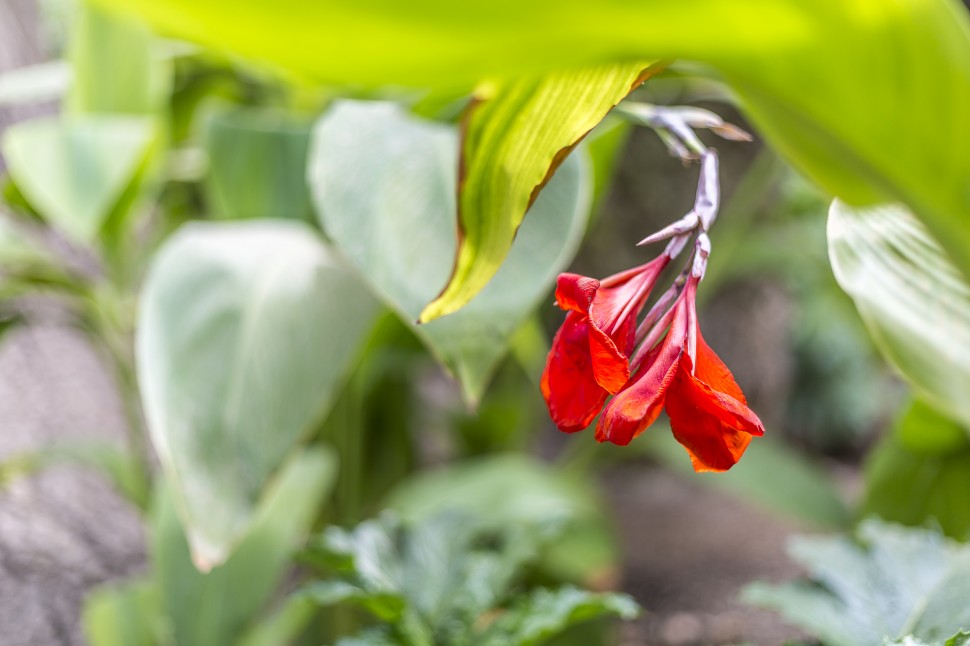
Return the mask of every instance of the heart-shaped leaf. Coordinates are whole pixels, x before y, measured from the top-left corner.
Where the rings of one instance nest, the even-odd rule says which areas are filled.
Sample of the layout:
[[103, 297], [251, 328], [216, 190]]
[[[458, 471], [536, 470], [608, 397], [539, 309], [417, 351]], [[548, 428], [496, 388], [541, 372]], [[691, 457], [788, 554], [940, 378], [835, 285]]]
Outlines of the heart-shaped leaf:
[[[455, 252], [455, 187], [459, 138], [454, 128], [412, 117], [393, 104], [344, 101], [336, 105], [317, 125], [311, 150], [310, 183], [322, 227], [378, 295], [410, 324], [448, 280]], [[438, 359], [460, 380], [467, 400], [478, 401], [498, 360], [504, 355], [511, 338], [575, 252], [584, 229], [589, 202], [588, 170], [579, 155], [572, 155], [535, 202], [502, 268], [486, 288], [459, 313], [414, 328]]]
[[220, 563], [250, 524], [253, 509], [267, 482], [299, 440], [319, 421], [330, 405], [378, 311], [377, 304], [353, 273], [342, 266], [309, 227], [297, 221], [249, 221], [245, 223], [189, 224], [170, 238], [155, 258], [143, 291], [136, 347], [139, 377], [150, 434], [174, 491], [196, 564], [204, 568]]

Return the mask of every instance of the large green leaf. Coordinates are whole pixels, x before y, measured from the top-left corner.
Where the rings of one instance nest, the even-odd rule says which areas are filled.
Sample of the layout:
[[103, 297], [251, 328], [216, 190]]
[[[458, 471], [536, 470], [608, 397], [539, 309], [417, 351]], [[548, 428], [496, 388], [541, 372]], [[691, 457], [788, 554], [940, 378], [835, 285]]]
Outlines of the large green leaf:
[[166, 475], [170, 478], [196, 563], [204, 568], [220, 563], [250, 523], [253, 508], [267, 481], [291, 451], [328, 409], [377, 312], [377, 305], [351, 271], [341, 266], [308, 226], [294, 221], [252, 221], [244, 223], [192, 224], [184, 227], [167, 241], [154, 260], [142, 296], [136, 348], [140, 382], [150, 433]]
[[905, 412], [893, 433], [884, 439], [868, 459], [866, 467], [866, 496], [863, 506], [863, 513], [878, 515], [886, 520], [913, 525], [935, 522], [948, 535], [961, 540], [970, 539], [970, 439], [963, 428], [920, 401], [915, 401]]
[[[268, 489], [256, 512], [252, 526], [235, 551], [226, 562], [206, 573], [199, 572], [192, 563], [188, 546], [177, 516], [171, 491], [163, 490], [157, 501], [151, 535], [151, 553], [154, 578], [174, 637], [173, 644], [237, 644], [245, 628], [258, 626], [257, 619], [284, 578], [293, 551], [300, 548], [332, 488], [336, 474], [336, 456], [331, 450], [313, 446], [293, 456], [281, 470], [279, 477]], [[287, 626], [291, 632], [310, 616], [297, 603], [295, 625]]]
[[777, 610], [790, 620], [821, 639], [828, 646], [876, 645], [911, 634], [930, 643], [941, 643], [970, 622], [970, 548], [949, 543], [937, 533], [926, 530], [905, 529], [871, 520], [861, 526], [858, 543], [847, 537], [799, 537], [790, 544], [791, 556], [808, 570], [812, 584], [798, 582], [779, 585], [754, 584], [744, 591], [747, 601]]
[[829, 211], [828, 235], [831, 264], [840, 286], [851, 296], [881, 351], [913, 386], [922, 399], [970, 427], [970, 314], [970, 287], [925, 228], [902, 207], [888, 206], [856, 210], [836, 200]]
[[[344, 101], [336, 105], [318, 124], [312, 145], [310, 171], [311, 188], [322, 226], [349, 260], [359, 269], [376, 293], [410, 324], [447, 281], [455, 251], [455, 180], [458, 140], [453, 128], [411, 117], [393, 104]], [[478, 401], [498, 360], [504, 355], [514, 333], [550, 287], [557, 272], [571, 260], [584, 230], [589, 201], [588, 169], [579, 155], [572, 155], [536, 202], [518, 235], [505, 264], [487, 287], [460, 313], [413, 328], [442, 363], [460, 380], [467, 400]]]
[[970, 29], [965, 9], [955, 0], [758, 0], [732, 4], [718, 0], [646, 1], [514, 0], [456, 3], [440, 0], [307, 3], [301, 0], [268, 3], [255, 0], [96, 0], [102, 4], [140, 13], [166, 32], [282, 66], [318, 80], [371, 85], [470, 86], [485, 77], [511, 78], [605, 62], [686, 58], [715, 64], [739, 95], [750, 117], [769, 140], [800, 168], [834, 194], [853, 204], [903, 200], [925, 221], [966, 275], [970, 275], [970, 229], [964, 221], [970, 207], [967, 185], [970, 147], [952, 144], [969, 138], [970, 128]]
[[648, 62], [618, 65], [606, 65], [505, 83], [489, 83], [480, 87], [463, 125], [459, 186], [459, 244], [452, 276], [441, 295], [421, 312], [421, 321], [426, 322], [457, 310], [470, 301], [492, 278], [509, 252], [526, 212], [556, 169], [578, 142], [603, 119], [607, 112], [642, 82], [647, 74]]
[[157, 589], [150, 580], [138, 579], [130, 582], [108, 584], [96, 588], [88, 593], [84, 601], [81, 620], [87, 642], [94, 646], [156, 646], [166, 643], [166, 627]]
[[156, 132], [154, 123], [148, 117], [86, 116], [61, 120], [41, 119], [18, 124], [6, 130], [2, 142], [2, 151], [10, 173], [17, 187], [36, 210], [54, 225], [81, 242], [89, 242], [93, 240], [145, 160]]

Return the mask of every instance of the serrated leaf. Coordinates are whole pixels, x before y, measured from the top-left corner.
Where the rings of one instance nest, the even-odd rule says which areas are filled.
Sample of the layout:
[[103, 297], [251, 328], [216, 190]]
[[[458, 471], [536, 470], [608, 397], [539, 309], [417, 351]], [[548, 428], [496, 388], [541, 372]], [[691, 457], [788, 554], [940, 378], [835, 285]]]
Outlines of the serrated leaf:
[[497, 619], [481, 638], [480, 646], [502, 646], [508, 644], [519, 646], [533, 646], [559, 634], [572, 626], [589, 620], [611, 616], [629, 620], [639, 615], [640, 608], [631, 597], [621, 594], [597, 594], [571, 587], [564, 587], [556, 590], [537, 590], [515, 605]]
[[928, 530], [906, 529], [869, 519], [859, 529], [859, 543], [848, 537], [798, 537], [790, 543], [790, 555], [808, 570], [812, 583], [800, 582], [781, 585], [754, 584], [743, 592], [748, 602], [774, 609], [830, 646], [850, 646], [875, 645], [911, 634], [919, 639], [938, 644], [970, 621], [970, 552], [970, 548], [950, 543], [939, 534]]
[[570, 261], [582, 236], [589, 204], [588, 167], [575, 155], [563, 165], [536, 203], [517, 238], [506, 263], [492, 281], [461, 313], [422, 326], [413, 325], [423, 306], [438, 293], [447, 280], [455, 250], [455, 189], [458, 139], [454, 128], [408, 116], [394, 104], [343, 101], [336, 105], [317, 125], [311, 150], [310, 181], [318, 216], [325, 231], [381, 298], [400, 315], [461, 384], [466, 401], [478, 402], [498, 361], [505, 355], [512, 336], [550, 287], [557, 273]]
[[222, 562], [250, 524], [253, 510], [266, 484], [295, 446], [327, 412], [379, 309], [352, 272], [343, 267], [309, 227], [296, 221], [250, 221], [245, 223], [189, 224], [173, 235], [156, 255], [143, 290], [136, 346], [140, 384], [150, 433], [166, 476], [170, 478], [196, 563], [208, 567]]
[[426, 322], [456, 311], [470, 301], [495, 275], [509, 251], [528, 210], [559, 165], [572, 150], [605, 116], [608, 112], [648, 76], [649, 63], [639, 62], [633, 64], [605, 65], [507, 83], [493, 82], [480, 87], [463, 125], [458, 208], [459, 242], [453, 273], [442, 293], [422, 310], [419, 320]]
[[526, 456], [509, 454], [474, 460], [418, 474], [399, 484], [388, 496], [387, 505], [409, 519], [422, 520], [443, 509], [452, 509], [478, 518], [480, 522], [496, 527], [510, 526], [542, 520], [563, 522], [567, 530], [543, 551], [541, 566], [558, 578], [585, 583], [612, 579], [617, 559], [617, 548], [614, 537], [603, 513], [603, 503], [597, 491], [586, 481], [555, 470]]
[[[238, 644], [245, 630], [254, 626], [267, 603], [276, 591], [290, 564], [292, 553], [301, 546], [332, 489], [336, 477], [337, 461], [335, 453], [325, 447], [313, 446], [294, 455], [282, 468], [256, 509], [252, 525], [228, 560], [204, 574], [194, 567], [183, 531], [179, 523], [168, 482], [164, 483], [154, 511], [150, 545], [154, 580], [173, 634], [173, 644]], [[304, 609], [297, 608], [296, 616], [289, 616], [289, 630], [310, 619], [310, 614]]]
[[80, 242], [88, 243], [92, 241], [144, 161], [156, 133], [154, 122], [150, 118], [111, 116], [87, 116], [65, 119], [38, 119], [17, 124], [7, 129], [2, 140], [2, 151], [10, 173], [18, 188], [34, 208], [52, 224]]
[[830, 259], [837, 281], [852, 298], [880, 350], [912, 385], [920, 397], [970, 427], [970, 354], [970, 286], [926, 229], [903, 207], [893, 205], [855, 210], [836, 199], [829, 210], [828, 233]]

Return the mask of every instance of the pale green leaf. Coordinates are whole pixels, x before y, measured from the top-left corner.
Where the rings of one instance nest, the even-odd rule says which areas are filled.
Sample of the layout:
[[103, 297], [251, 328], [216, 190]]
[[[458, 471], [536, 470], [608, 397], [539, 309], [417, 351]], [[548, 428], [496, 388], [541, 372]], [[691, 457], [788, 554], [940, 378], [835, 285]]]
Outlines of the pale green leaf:
[[[278, 477], [268, 488], [255, 513], [252, 526], [228, 560], [206, 573], [199, 572], [192, 563], [188, 546], [177, 516], [171, 490], [163, 490], [157, 501], [151, 535], [151, 555], [154, 577], [176, 644], [237, 644], [245, 630], [256, 626], [261, 612], [273, 596], [285, 575], [294, 551], [300, 548], [335, 483], [337, 463], [335, 454], [327, 448], [316, 446], [298, 452], [282, 467]], [[307, 607], [295, 601], [275, 634], [292, 633], [311, 618]], [[258, 644], [261, 630], [246, 633]]]
[[196, 562], [203, 567], [220, 563], [245, 531], [268, 479], [329, 408], [379, 309], [353, 273], [342, 266], [308, 226], [298, 222], [253, 220], [245, 223], [192, 224], [184, 227], [167, 241], [154, 260], [142, 296], [136, 348], [140, 383], [150, 434], [166, 474], [170, 478]]
[[828, 234], [830, 258], [837, 281], [852, 298], [880, 350], [911, 384], [922, 399], [970, 427], [970, 314], [970, 287], [923, 225], [902, 207], [886, 206], [856, 210], [836, 200], [829, 211]]
[[970, 548], [946, 541], [940, 534], [927, 530], [906, 529], [872, 520], [861, 525], [858, 543], [850, 537], [797, 537], [790, 545], [791, 556], [808, 570], [812, 583], [799, 582], [780, 585], [754, 584], [743, 592], [747, 601], [776, 610], [829, 646], [875, 646], [908, 635], [933, 643], [940, 643], [970, 622]]
[[647, 75], [648, 62], [619, 65], [605, 65], [508, 83], [488, 83], [479, 88], [463, 124], [459, 188], [459, 243], [453, 273], [443, 292], [421, 312], [421, 321], [426, 322], [457, 310], [470, 301], [495, 275], [509, 251], [528, 209], [559, 165], [583, 137], [604, 118], [607, 112], [641, 83]]
[[154, 124], [149, 118], [110, 116], [86, 116], [61, 120], [43, 119], [24, 122], [11, 127], [3, 134], [2, 151], [10, 173], [18, 188], [34, 208], [53, 225], [80, 242], [92, 242], [145, 160], [156, 132]]
[[439, 292], [447, 280], [455, 253], [455, 189], [458, 139], [454, 128], [408, 116], [392, 103], [342, 102], [338, 104], [319, 122], [311, 148], [310, 185], [323, 228], [379, 295], [408, 323], [442, 363], [460, 380], [466, 399], [474, 403], [480, 398], [496, 365], [508, 348], [512, 335], [551, 287], [556, 274], [571, 260], [584, 230], [589, 201], [588, 169], [578, 154], [571, 156], [540, 195], [518, 235], [504, 266], [490, 283], [463, 311], [425, 325], [413, 326], [423, 306]]
[[965, 225], [970, 202], [967, 180], [970, 147], [952, 144], [970, 139], [970, 22], [965, 8], [955, 0], [754, 0], [731, 3], [718, 0], [644, 0], [640, 2], [565, 0], [467, 2], [458, 4], [442, 0], [307, 3], [302, 0], [280, 0], [271, 4], [255, 0], [96, 0], [101, 4], [141, 14], [162, 30], [222, 50], [230, 50], [260, 62], [270, 62], [319, 81], [375, 86], [398, 84], [470, 88], [484, 78], [515, 78], [609, 62], [682, 58], [713, 64], [725, 77], [760, 132], [801, 170], [849, 204], [905, 201], [927, 224], [966, 276], [970, 274], [970, 227]]
[[0, 74], [0, 106], [35, 103], [59, 99], [66, 91], [71, 81], [73, 71], [65, 61], [57, 60], [8, 70]]

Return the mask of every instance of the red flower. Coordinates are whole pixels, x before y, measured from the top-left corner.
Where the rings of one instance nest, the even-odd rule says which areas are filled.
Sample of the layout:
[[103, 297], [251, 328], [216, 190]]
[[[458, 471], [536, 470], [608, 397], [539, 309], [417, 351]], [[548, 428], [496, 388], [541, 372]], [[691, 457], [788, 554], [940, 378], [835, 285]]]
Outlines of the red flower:
[[541, 382], [541, 389], [553, 420], [561, 430], [568, 432], [581, 431], [589, 425], [602, 408], [609, 394], [617, 393], [628, 383], [630, 375], [629, 357], [636, 346], [637, 318], [661, 272], [669, 262], [671, 256], [663, 254], [653, 261], [602, 280], [566, 273], [559, 275], [556, 293], [557, 305], [568, 312], [564, 322], [554, 339]]
[[[687, 449], [696, 471], [725, 471], [737, 463], [753, 435], [763, 435], [764, 428], [757, 416], [747, 407], [745, 398], [730, 372], [702, 338], [697, 321], [695, 300], [698, 277], [691, 275], [675, 305], [656, 325], [632, 361], [640, 366], [632, 380], [606, 407], [596, 429], [596, 440], [626, 445], [656, 420], [662, 407], [666, 409], [674, 436]], [[669, 324], [669, 329], [661, 342], [655, 345], [656, 339]]]

